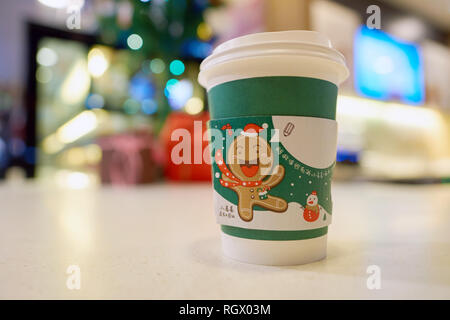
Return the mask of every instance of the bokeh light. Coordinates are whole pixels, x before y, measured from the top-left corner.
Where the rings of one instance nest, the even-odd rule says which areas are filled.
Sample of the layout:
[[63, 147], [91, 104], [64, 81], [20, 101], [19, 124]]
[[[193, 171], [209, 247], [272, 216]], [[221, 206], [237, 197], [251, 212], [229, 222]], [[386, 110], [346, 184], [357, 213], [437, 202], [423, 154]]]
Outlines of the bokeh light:
[[148, 76], [141, 72], [135, 75], [130, 81], [129, 86], [129, 95], [134, 99], [140, 101], [144, 99], [149, 99], [153, 97], [155, 92], [155, 89]]
[[150, 63], [150, 69], [153, 73], [158, 74], [162, 73], [165, 69], [165, 65], [164, 61], [158, 58], [154, 58]]
[[92, 48], [94, 49], [91, 49], [88, 55], [88, 70], [90, 74], [94, 77], [98, 77], [102, 76], [109, 66], [109, 63], [104, 54], [101, 50], [97, 48]]
[[173, 60], [170, 64], [169, 68], [171, 73], [178, 76], [179, 75], [183, 74], [185, 70], [185, 66], [183, 62], [179, 60]]
[[131, 34], [127, 39], [127, 44], [131, 50], [138, 50], [142, 47], [143, 43], [143, 39], [137, 34]]
[[191, 81], [186, 79], [177, 82], [173, 85], [168, 88], [169, 94], [168, 100], [170, 105], [172, 109], [177, 110], [183, 108], [187, 101], [192, 97], [193, 93], [193, 85]]
[[98, 125], [98, 121], [96, 115], [93, 111], [84, 111], [79, 114], [70, 120], [59, 128], [56, 133], [59, 140], [63, 143], [70, 143], [75, 141], [81, 137], [94, 130]]
[[179, 82], [179, 80], [175, 79], [169, 79], [166, 84], [164, 91], [165, 94], [167, 98], [170, 98], [170, 94], [171, 90], [175, 84]]
[[146, 99], [142, 101], [141, 106], [142, 112], [149, 115], [154, 114], [157, 110], [157, 103], [152, 99]]
[[131, 99], [127, 99], [124, 103], [123, 107], [125, 112], [128, 114], [135, 114], [139, 111], [141, 106], [139, 102], [137, 100]]
[[91, 181], [88, 174], [81, 172], [73, 172], [65, 170], [61, 170], [57, 173], [56, 180], [59, 186], [71, 189], [83, 189], [89, 187], [91, 183]]
[[200, 113], [204, 108], [204, 104], [202, 99], [198, 97], [192, 97], [186, 102], [185, 109], [186, 113], [193, 115], [196, 114]]
[[49, 48], [45, 47], [43, 47], [37, 52], [36, 59], [39, 64], [43, 66], [48, 66], [46, 67], [52, 66], [56, 64], [58, 60], [58, 57], [55, 51]]
[[71, 148], [65, 152], [65, 162], [70, 166], [80, 166], [85, 165], [86, 161], [85, 153], [82, 147], [74, 147], [72, 148]]
[[42, 148], [45, 153], [52, 154], [59, 152], [64, 146], [64, 145], [58, 138], [56, 134], [51, 134], [43, 140], [42, 144]]
[[139, 72], [131, 78], [130, 83], [128, 89], [129, 94], [133, 99], [141, 101], [145, 99], [149, 99], [154, 97], [155, 92], [155, 88], [153, 84], [147, 76], [143, 72]]
[[182, 23], [178, 21], [173, 21], [169, 26], [168, 31], [169, 29], [169, 33], [172, 37], [176, 38], [181, 37], [184, 31], [184, 27]]
[[60, 94], [62, 99], [64, 103], [72, 105], [84, 102], [88, 94], [91, 82], [91, 77], [89, 76], [88, 67], [84, 59], [79, 59], [78, 62], [75, 62], [72, 68], [67, 76], [61, 86]]
[[92, 109], [103, 108], [104, 106], [104, 97], [99, 94], [90, 94], [86, 100], [86, 106], [88, 109]]
[[203, 41], [197, 40], [192, 40], [187, 43], [184, 49], [185, 54], [186, 54], [190, 55], [194, 57], [203, 59], [211, 53], [213, 48], [211, 43]]
[[211, 39], [213, 33], [211, 28], [207, 23], [203, 22], [199, 24], [197, 28], [197, 34], [198, 38], [204, 41], [207, 41]]

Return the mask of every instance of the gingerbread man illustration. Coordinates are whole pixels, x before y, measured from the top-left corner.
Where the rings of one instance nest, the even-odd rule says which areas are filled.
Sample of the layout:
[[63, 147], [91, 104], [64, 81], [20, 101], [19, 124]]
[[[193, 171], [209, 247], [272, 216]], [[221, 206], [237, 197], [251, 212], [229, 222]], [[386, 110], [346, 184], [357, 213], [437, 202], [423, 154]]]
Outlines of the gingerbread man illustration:
[[230, 144], [228, 152], [228, 163], [224, 162], [222, 150], [217, 150], [215, 157], [216, 162], [222, 174], [220, 181], [221, 185], [234, 191], [238, 196], [238, 212], [241, 219], [248, 222], [253, 219], [253, 207], [258, 206], [276, 212], [284, 212], [287, 208], [287, 203], [284, 199], [267, 194], [268, 191], [280, 183], [284, 177], [285, 171], [284, 166], [278, 165], [271, 171], [274, 161], [274, 154], [268, 142], [257, 134], [265, 129], [255, 124], [247, 124], [241, 134]]

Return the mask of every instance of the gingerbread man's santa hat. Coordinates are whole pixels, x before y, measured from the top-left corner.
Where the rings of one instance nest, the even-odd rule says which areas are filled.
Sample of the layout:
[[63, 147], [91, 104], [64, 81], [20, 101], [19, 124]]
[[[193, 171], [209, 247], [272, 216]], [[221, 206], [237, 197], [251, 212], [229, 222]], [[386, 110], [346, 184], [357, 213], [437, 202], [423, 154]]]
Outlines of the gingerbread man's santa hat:
[[258, 133], [263, 130], [267, 128], [268, 126], [266, 123], [262, 124], [262, 126], [252, 123], [250, 123], [246, 125], [245, 126], [242, 132], [241, 130], [241, 135], [247, 136], [250, 137], [254, 137], [258, 136]]

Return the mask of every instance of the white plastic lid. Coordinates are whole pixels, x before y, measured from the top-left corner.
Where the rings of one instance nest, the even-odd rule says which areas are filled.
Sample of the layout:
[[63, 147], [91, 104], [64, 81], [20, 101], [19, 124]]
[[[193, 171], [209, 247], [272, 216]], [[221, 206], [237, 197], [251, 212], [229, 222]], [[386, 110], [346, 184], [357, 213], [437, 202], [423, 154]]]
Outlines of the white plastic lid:
[[271, 56], [304, 56], [315, 57], [330, 60], [336, 63], [338, 67], [334, 72], [338, 72], [339, 76], [340, 82], [344, 80], [348, 77], [348, 70], [345, 64], [345, 59], [342, 54], [332, 47], [331, 41], [324, 35], [315, 31], [299, 30], [290, 30], [292, 31], [268, 32], [251, 34], [232, 39], [227, 41], [215, 48], [211, 55], [206, 58], [201, 64], [200, 69], [199, 82], [205, 87], [206, 81], [204, 74], [206, 70], [224, 63], [245, 58]]
[[227, 50], [248, 45], [271, 43], [299, 43], [316, 45], [320, 45], [324, 47], [332, 48], [330, 40], [324, 35], [314, 31], [300, 30], [290, 30], [292, 31], [271, 32], [267, 32], [250, 34], [235, 38], [225, 42], [218, 46], [214, 51], [215, 54]]

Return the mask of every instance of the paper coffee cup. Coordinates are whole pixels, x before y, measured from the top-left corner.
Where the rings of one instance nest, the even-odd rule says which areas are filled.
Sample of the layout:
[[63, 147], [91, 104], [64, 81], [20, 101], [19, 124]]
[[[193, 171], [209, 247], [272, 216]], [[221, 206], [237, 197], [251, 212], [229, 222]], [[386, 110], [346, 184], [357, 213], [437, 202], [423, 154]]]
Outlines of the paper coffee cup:
[[343, 56], [331, 46], [330, 42], [324, 35], [310, 31], [286, 31], [253, 34], [233, 39], [218, 46], [209, 57], [203, 61], [200, 68], [199, 81], [207, 90], [211, 119], [210, 123], [213, 164], [214, 210], [218, 222], [221, 226], [223, 251], [226, 255], [243, 262], [271, 265], [288, 265], [308, 263], [322, 259], [326, 256], [328, 226], [332, 219], [331, 178], [336, 156], [337, 131], [336, 112], [337, 86], [349, 76]]

